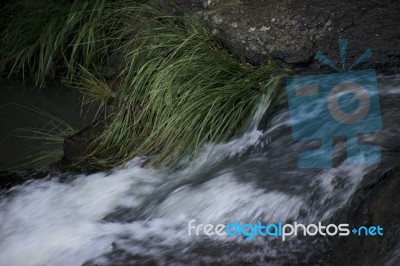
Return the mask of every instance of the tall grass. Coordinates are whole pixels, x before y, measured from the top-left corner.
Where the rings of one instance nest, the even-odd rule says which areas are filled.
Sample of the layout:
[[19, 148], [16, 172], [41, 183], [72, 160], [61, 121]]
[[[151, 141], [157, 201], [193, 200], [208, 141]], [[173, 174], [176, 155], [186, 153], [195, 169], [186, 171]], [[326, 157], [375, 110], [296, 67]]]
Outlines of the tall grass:
[[110, 43], [108, 36], [110, 30], [109, 25], [103, 23], [103, 15], [107, 13], [106, 0], [83, 1], [73, 1], [59, 0], [61, 1], [44, 0], [38, 1], [20, 0], [6, 7], [3, 13], [2, 24], [7, 25], [0, 35], [0, 58], [1, 62], [0, 69], [2, 73], [7, 72], [8, 77], [19, 76], [33, 78], [35, 84], [41, 87], [45, 86], [47, 80], [52, 80], [58, 76], [63, 78], [72, 79], [78, 64], [86, 68], [93, 66], [102, 67], [104, 63]]
[[[241, 60], [230, 55], [197, 17], [191, 16], [171, 16], [155, 5], [138, 3], [131, 0], [108, 2], [104, 0], [97, 0], [78, 9], [78, 0], [68, 7], [60, 7], [59, 15], [50, 15], [52, 20], [35, 18], [42, 27], [30, 36], [29, 41], [17, 44], [23, 32], [27, 33], [32, 27], [23, 19], [12, 19], [4, 34], [9, 40], [2, 40], [9, 46], [14, 46], [11, 53], [1, 48], [0, 56], [5, 59], [10, 75], [31, 73], [38, 84], [44, 84], [45, 80], [55, 77], [59, 68], [68, 82], [78, 88], [90, 99], [98, 101], [103, 105], [113, 105], [113, 118], [104, 131], [93, 143], [89, 154], [82, 159], [102, 168], [120, 164], [140, 155], [152, 156], [154, 165], [166, 162], [173, 164], [184, 157], [192, 158], [202, 143], [210, 141], [217, 142], [225, 141], [243, 131], [248, 124], [260, 100], [265, 99], [272, 106], [281, 95], [279, 84], [290, 72], [271, 61], [259, 67], [254, 67]], [[107, 79], [101, 71], [114, 53], [122, 55], [120, 69]], [[111, 83], [118, 88], [115, 92], [111, 88]], [[16, 23], [16, 33], [11, 29]]]
[[165, 161], [175, 162], [185, 156], [193, 157], [201, 144], [207, 141], [219, 142], [224, 141], [243, 131], [251, 118], [263, 94], [272, 106], [279, 94], [279, 84], [288, 72], [271, 61], [260, 67], [256, 68], [234, 58], [224, 50], [218, 41], [197, 18], [189, 16], [171, 16], [161, 15], [162, 11], [153, 7], [141, 6], [140, 13], [148, 18], [138, 27], [128, 23], [124, 28], [133, 31], [135, 37], [125, 44], [126, 50], [131, 51], [127, 55], [121, 84], [116, 101], [119, 109], [110, 125], [96, 143], [93, 155], [94, 161], [109, 165], [117, 164], [139, 155], [154, 155], [153, 163], [158, 164]]
[[39, 128], [18, 128], [11, 135], [15, 137], [35, 142], [36, 144], [29, 148], [27, 152], [21, 155], [19, 159], [10, 162], [2, 167], [0, 171], [4, 171], [22, 174], [29, 171], [42, 169], [55, 164], [62, 158], [64, 153], [63, 148], [63, 143], [65, 138], [79, 132], [76, 128], [72, 126], [65, 120], [33, 106], [27, 106], [15, 105], [21, 110], [37, 118], [39, 118], [45, 123]]

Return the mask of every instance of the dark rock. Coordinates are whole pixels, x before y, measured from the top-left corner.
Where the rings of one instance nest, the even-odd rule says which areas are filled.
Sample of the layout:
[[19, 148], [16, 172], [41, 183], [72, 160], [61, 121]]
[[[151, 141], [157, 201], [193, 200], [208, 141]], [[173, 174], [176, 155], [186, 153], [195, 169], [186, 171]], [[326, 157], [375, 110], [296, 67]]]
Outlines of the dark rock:
[[81, 171], [94, 170], [88, 161], [82, 159], [86, 155], [90, 154], [90, 150], [93, 146], [91, 145], [95, 140], [104, 130], [106, 121], [102, 120], [98, 120], [88, 127], [82, 130], [71, 137], [65, 138], [63, 147], [64, 151], [64, 155], [60, 163], [61, 170], [66, 171], [66, 170], [73, 171]]
[[309, 1], [281, 0], [236, 0], [232, 1], [212, 0], [170, 0], [170, 2], [188, 12], [198, 14], [203, 18], [211, 29], [223, 42], [229, 50], [235, 54], [244, 54], [249, 62], [255, 64], [263, 63], [270, 56], [296, 67], [309, 67], [315, 69], [321, 68], [321, 63], [315, 61], [314, 56], [317, 51], [321, 51], [333, 61], [340, 64], [338, 38], [344, 38], [349, 40], [349, 44], [347, 56], [347, 67], [351, 64], [367, 49], [372, 49], [374, 56], [364, 63], [362, 67], [376, 67], [382, 69], [400, 67], [400, 15], [400, 2], [391, 0], [376, 1], [366, 0], [358, 1], [354, 0], [324, 1], [313, 0]]
[[391, 171], [383, 170], [381, 176], [377, 179], [372, 178], [369, 184], [360, 187], [342, 212], [335, 217], [333, 223], [349, 223], [350, 227], [367, 226], [381, 226], [384, 230], [384, 236], [356, 236], [352, 234], [346, 237], [340, 237], [329, 243], [331, 251], [331, 256], [329, 264], [336, 265], [399, 265], [400, 261], [400, 255], [395, 253], [400, 251], [400, 246], [396, 246], [400, 237], [400, 195], [399, 191], [400, 185], [400, 168]]
[[42, 179], [48, 176], [50, 172], [51, 171], [45, 170], [41, 170], [43, 171], [38, 171], [29, 173], [21, 174], [6, 172], [0, 172], [0, 191], [4, 189], [8, 189], [14, 186], [19, 185], [27, 181], [32, 180]]

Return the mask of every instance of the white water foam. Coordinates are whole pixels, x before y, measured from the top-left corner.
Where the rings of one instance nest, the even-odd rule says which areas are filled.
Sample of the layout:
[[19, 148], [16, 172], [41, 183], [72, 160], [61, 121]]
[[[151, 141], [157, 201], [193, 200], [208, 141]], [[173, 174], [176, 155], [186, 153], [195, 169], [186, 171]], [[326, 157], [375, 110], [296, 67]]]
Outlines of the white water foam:
[[134, 168], [107, 176], [100, 174], [79, 177], [73, 182], [66, 184], [60, 183], [57, 179], [46, 181], [37, 181], [18, 188], [16, 194], [4, 202], [0, 211], [0, 260], [2, 265], [80, 265], [89, 258], [110, 249], [110, 245], [113, 239], [111, 235], [119, 231], [119, 228], [112, 224], [104, 224], [98, 222], [108, 211], [112, 210], [134, 182], [133, 176], [141, 176], [144, 171], [138, 168]]
[[[305, 195], [289, 193], [260, 186], [252, 180], [240, 180], [228, 166], [210, 174], [204, 182], [191, 183], [198, 172], [217, 165], [227, 158], [241, 156], [254, 146], [262, 145], [263, 132], [253, 129], [240, 137], [227, 143], [218, 145], [205, 145], [192, 165], [170, 175], [153, 169], [143, 169], [135, 166], [142, 158], [136, 159], [124, 169], [120, 169], [111, 173], [103, 173], [86, 176], [78, 176], [73, 181], [63, 182], [56, 178], [28, 183], [13, 189], [12, 195], [0, 201], [0, 265], [79, 265], [113, 250], [113, 245], [118, 245], [131, 254], [145, 255], [160, 258], [163, 252], [181, 244], [193, 245], [198, 239], [188, 236], [187, 224], [192, 218], [201, 223], [256, 222], [261, 219], [275, 222], [297, 219], [302, 207], [309, 208], [304, 201]], [[115, 220], [109, 222], [102, 220], [120, 206], [132, 208], [145, 206], [148, 216], [127, 222]], [[320, 184], [313, 184], [324, 190], [324, 202], [337, 196], [333, 191], [331, 181], [337, 170], [323, 172], [315, 178]], [[358, 176], [347, 183], [352, 185], [339, 203], [343, 204], [350, 195], [363, 174], [362, 169], [348, 169]], [[156, 198], [160, 192], [166, 192], [165, 197], [157, 200], [146, 206], [148, 198]], [[229, 241], [243, 241], [239, 238], [229, 238]], [[214, 239], [219, 242], [226, 239]]]
[[[128, 169], [121, 169], [110, 174], [103, 173], [86, 176], [79, 176], [69, 182], [62, 182], [57, 178], [32, 182], [13, 188], [9, 197], [2, 200], [0, 207], [0, 260], [2, 265], [79, 265], [90, 259], [112, 250], [112, 243], [118, 239], [121, 234], [127, 234], [138, 241], [148, 238], [151, 234], [168, 242], [189, 241], [186, 228], [188, 220], [195, 219], [219, 223], [230, 220], [235, 213], [235, 218], [243, 220], [256, 219], [267, 214], [273, 219], [287, 219], [291, 212], [296, 214], [301, 204], [299, 198], [286, 196], [282, 193], [274, 192], [267, 193], [250, 183], [238, 183], [230, 173], [225, 173], [197, 187], [191, 188], [183, 187], [172, 193], [152, 211], [154, 217], [148, 221], [137, 221], [129, 223], [107, 222], [101, 220], [118, 206], [134, 207], [141, 205], [146, 197], [151, 196], [158, 187], [168, 180], [168, 176], [160, 174], [156, 175], [154, 169], [144, 169], [131, 165]], [[210, 158], [211, 145], [207, 145], [194, 164], [200, 169], [209, 163], [214, 164], [227, 157], [243, 153], [247, 148], [256, 144], [262, 135], [259, 131], [253, 130], [240, 138], [225, 144], [218, 145], [212, 149], [212, 154]], [[179, 172], [178, 176], [184, 179], [197, 171], [193, 168], [189, 167]], [[151, 252], [138, 245], [131, 252], [143, 254]], [[287, 209], [281, 208], [284, 204]]]

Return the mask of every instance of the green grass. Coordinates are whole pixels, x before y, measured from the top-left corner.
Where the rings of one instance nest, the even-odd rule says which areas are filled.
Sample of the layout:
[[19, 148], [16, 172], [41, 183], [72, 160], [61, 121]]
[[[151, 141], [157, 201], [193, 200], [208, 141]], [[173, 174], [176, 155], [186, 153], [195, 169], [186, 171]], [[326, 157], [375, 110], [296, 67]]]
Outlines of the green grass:
[[144, 14], [148, 17], [145, 23], [140, 24], [141, 28], [128, 24], [124, 27], [135, 32], [135, 38], [126, 43], [127, 60], [116, 104], [119, 109], [110, 125], [95, 145], [93, 161], [108, 165], [118, 164], [139, 155], [154, 155], [153, 163], [158, 164], [167, 161], [176, 161], [187, 155], [193, 157], [201, 144], [207, 141], [219, 142], [224, 141], [243, 131], [251, 118], [262, 96], [273, 105], [279, 95], [278, 87], [283, 78], [288, 74], [288, 70], [283, 70], [271, 61], [257, 69], [234, 58], [224, 50], [218, 41], [197, 18], [188, 16], [160, 16], [161, 10], [145, 8]]
[[7, 72], [8, 77], [22, 76], [24, 78], [32, 78], [37, 86], [42, 87], [46, 86], [46, 81], [61, 77], [68, 79], [73, 79], [77, 69], [78, 64], [85, 68], [95, 66], [99, 67], [103, 66], [111, 40], [107, 38], [110, 29], [109, 25], [103, 23], [103, 14], [107, 14], [106, 0], [98, 0], [86, 2], [78, 1], [71, 2], [64, 0], [56, 1], [46, 0], [36, 1], [20, 0], [7, 7], [3, 13], [2, 24], [7, 25], [0, 35], [1, 43], [0, 56], [1, 64], [0, 69], [2, 73]]
[[115, 93], [110, 86], [110, 84], [97, 72], [91, 72], [84, 68], [80, 66], [79, 73], [79, 77], [67, 83], [72, 87], [78, 90], [84, 95], [83, 100], [83, 105], [92, 104], [98, 104], [99, 110], [107, 106], [107, 105], [115, 100]]
[[[173, 166], [179, 160], [193, 158], [201, 145], [207, 142], [223, 142], [242, 132], [248, 124], [262, 98], [273, 108], [282, 95], [279, 85], [290, 72], [271, 61], [259, 67], [254, 67], [228, 53], [196, 16], [170, 16], [163, 9], [151, 4], [140, 4], [135, 1], [116, 1], [110, 2], [98, 0], [79, 8], [76, 1], [71, 5], [57, 5], [58, 15], [52, 13], [48, 19], [37, 18], [37, 13], [29, 14], [34, 19], [39, 19], [40, 31], [21, 18], [13, 18], [4, 34], [7, 38], [2, 41], [6, 47], [12, 47], [12, 52], [7, 52], [5, 47], [0, 48], [0, 55], [6, 66], [9, 75], [32, 75], [39, 86], [60, 74], [67, 83], [83, 92], [88, 102], [95, 101], [104, 107], [112, 105], [112, 120], [101, 135], [93, 143], [89, 153], [82, 160], [89, 161], [98, 168], [106, 168], [126, 162], [137, 156], [152, 156], [154, 165], [166, 162]], [[106, 70], [111, 58], [116, 55], [122, 59], [111, 75]], [[23, 31], [30, 39], [19, 43]], [[32, 36], [28, 34], [28, 30], [33, 30]]]
[[22, 128], [16, 129], [12, 136], [32, 141], [37, 143], [36, 145], [29, 148], [29, 151], [22, 155], [18, 160], [10, 162], [6, 165], [4, 165], [0, 171], [5, 171], [19, 174], [23, 174], [29, 171], [33, 171], [43, 169], [56, 163], [63, 157], [63, 143], [65, 138], [78, 132], [79, 131], [62, 118], [55, 116], [36, 107], [32, 106], [27, 106], [15, 105], [20, 109], [25, 112], [42, 120], [45, 124], [40, 128]]

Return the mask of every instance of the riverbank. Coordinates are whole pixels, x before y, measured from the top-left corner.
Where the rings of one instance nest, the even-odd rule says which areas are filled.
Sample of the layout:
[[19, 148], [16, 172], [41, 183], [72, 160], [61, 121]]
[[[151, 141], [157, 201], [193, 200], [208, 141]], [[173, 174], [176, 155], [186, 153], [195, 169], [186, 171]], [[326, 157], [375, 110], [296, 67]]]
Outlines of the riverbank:
[[[50, 112], [56, 111], [77, 123], [78, 133], [58, 138], [58, 162], [38, 173], [10, 174], [0, 181], [0, 260], [10, 265], [82, 265], [211, 264], [228, 265], [237, 264], [396, 265], [400, 263], [399, 229], [400, 199], [398, 195], [400, 151], [399, 103], [400, 99], [398, 5], [392, 1], [371, 4], [367, 1], [340, 1], [335, 3], [243, 0], [239, 1], [173, 1], [183, 9], [158, 5], [138, 7], [135, 0], [130, 8], [106, 1], [96, 1], [96, 8], [74, 6], [73, 10], [84, 10], [74, 27], [64, 29], [60, 46], [49, 47], [47, 41], [33, 47], [32, 59], [42, 58], [33, 65], [27, 60], [25, 65], [37, 70], [28, 83], [56, 82], [60, 74], [70, 89], [58, 85], [42, 89], [43, 98], [21, 93], [11, 87], [19, 83], [11, 82], [1, 99], [6, 106], [11, 101], [35, 106]], [[293, 73], [287, 68], [294, 68], [296, 77], [337, 73], [343, 69], [331, 69], [315, 59], [314, 54], [320, 51], [335, 63], [341, 64], [338, 38], [348, 38], [346, 66], [352, 65], [364, 51], [371, 49], [374, 55], [352, 70], [372, 69], [376, 71], [382, 130], [372, 133], [356, 128], [360, 141], [377, 147], [381, 155], [379, 164], [350, 164], [347, 160], [347, 138], [332, 134], [332, 168], [299, 168], [299, 156], [303, 151], [318, 147], [319, 141], [294, 141], [284, 83]], [[283, 242], [273, 238], [257, 238], [250, 242], [240, 238], [191, 237], [187, 235], [188, 222], [194, 218], [199, 223], [230, 223], [235, 221], [254, 224], [258, 222], [347, 223], [354, 227], [377, 225], [384, 227], [384, 237], [299, 237]], [[0, 124], [7, 136], [18, 124], [39, 128], [51, 120], [43, 122], [4, 108]], [[1, 158], [4, 162], [18, 158], [32, 139], [24, 142], [14, 139], [3, 146]], [[109, 36], [121, 38], [121, 24], [127, 30], [118, 46], [111, 37], [105, 46], [90, 45], [79, 38], [91, 40], [93, 32], [102, 36], [112, 33], [111, 22], [117, 22], [116, 34]], [[59, 23], [41, 25], [50, 32], [58, 32], [62, 19], [73, 14], [63, 5], [66, 16], [53, 17]], [[107, 55], [95, 64], [86, 58], [89, 50], [100, 48]], [[97, 104], [90, 110], [80, 111], [82, 101]], [[325, 103], [321, 96], [315, 103], [313, 111]], [[85, 67], [72, 67], [69, 62], [82, 63]], [[9, 60], [8, 70], [18, 60]], [[321, 136], [327, 132], [316, 127]], [[38, 62], [48, 62], [49, 69]], [[76, 47], [75, 53], [65, 47]]]

